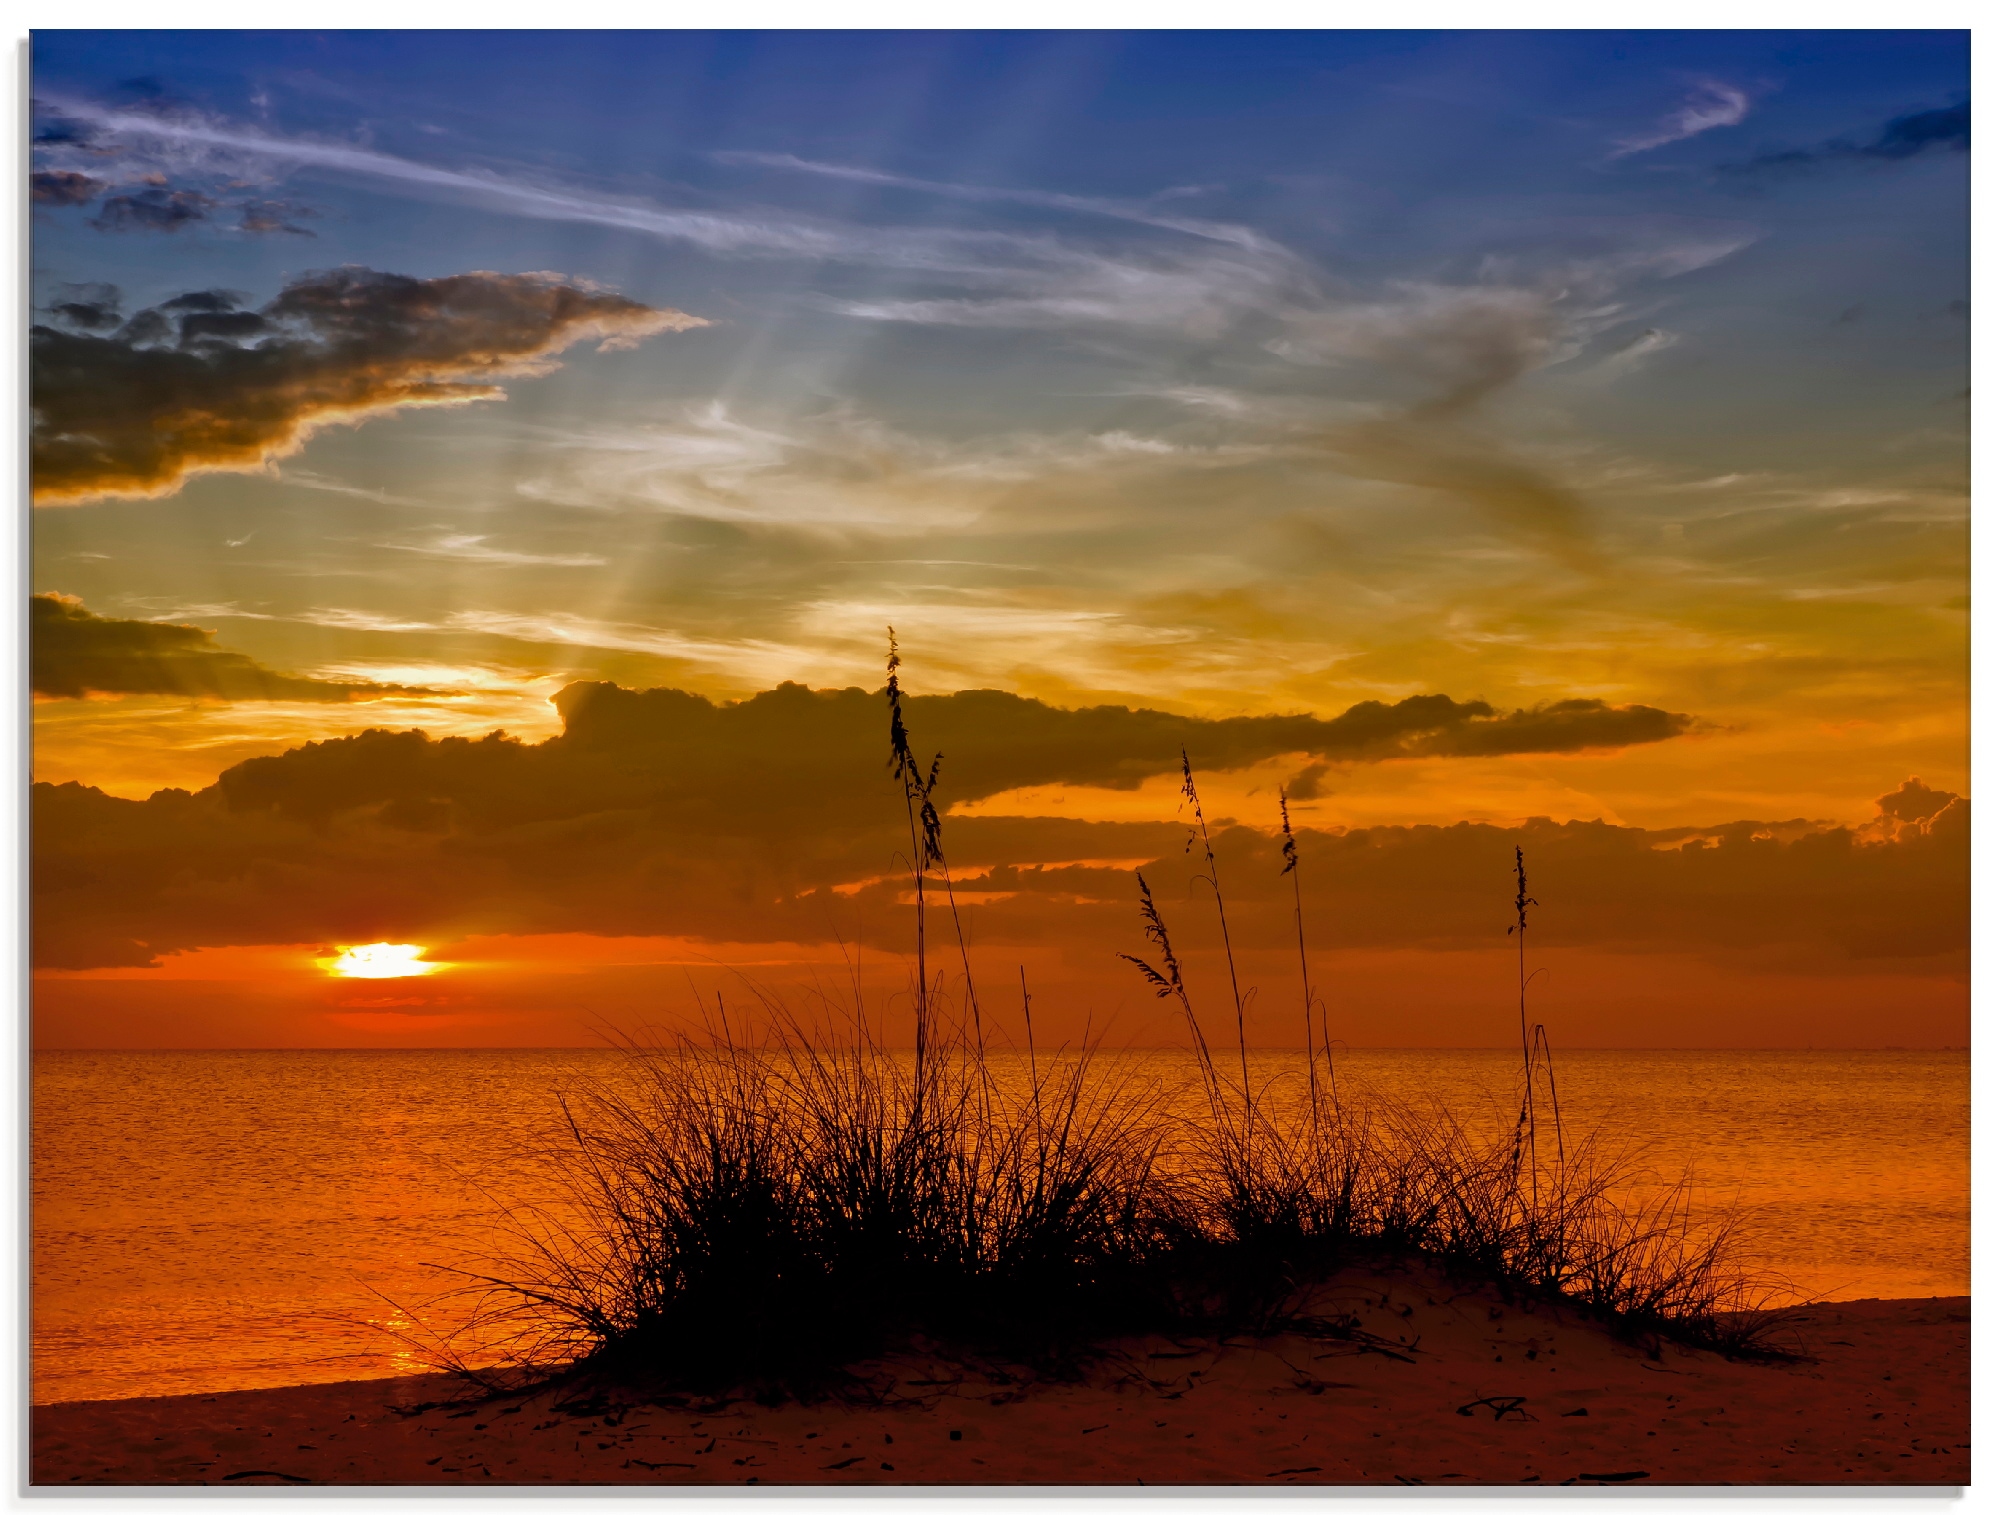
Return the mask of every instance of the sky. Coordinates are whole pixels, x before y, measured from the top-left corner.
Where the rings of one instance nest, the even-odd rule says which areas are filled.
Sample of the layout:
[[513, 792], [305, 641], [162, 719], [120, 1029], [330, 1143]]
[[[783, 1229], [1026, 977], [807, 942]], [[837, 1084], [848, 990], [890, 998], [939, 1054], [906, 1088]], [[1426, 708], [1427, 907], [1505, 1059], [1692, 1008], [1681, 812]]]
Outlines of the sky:
[[[1514, 848], [1534, 871], [1539, 1011], [1569, 1045], [1961, 1045], [1966, 1041], [1969, 44], [1962, 31], [1891, 32], [427, 33], [39, 32], [33, 41], [33, 532], [38, 1038], [47, 1045], [554, 1045], [725, 998], [899, 995], [913, 908], [882, 698], [887, 627], [896, 627], [913, 744], [945, 754], [936, 793], [968, 951], [951, 968], [1018, 1009], [1020, 976], [1063, 1035], [1166, 1040], [1172, 1023], [1120, 953], [1143, 951], [1133, 870], [1147, 874], [1210, 1011], [1226, 1008], [1212, 901], [1195, 890], [1179, 755], [1188, 753], [1252, 978], [1254, 1039], [1279, 1046], [1299, 1022], [1294, 904], [1336, 1034], [1357, 1045], [1501, 1045], [1512, 1035]], [[430, 971], [377, 981], [328, 970], [368, 943], [414, 946]], [[1298, 900], [1280, 863], [1279, 788], [1299, 834]]]

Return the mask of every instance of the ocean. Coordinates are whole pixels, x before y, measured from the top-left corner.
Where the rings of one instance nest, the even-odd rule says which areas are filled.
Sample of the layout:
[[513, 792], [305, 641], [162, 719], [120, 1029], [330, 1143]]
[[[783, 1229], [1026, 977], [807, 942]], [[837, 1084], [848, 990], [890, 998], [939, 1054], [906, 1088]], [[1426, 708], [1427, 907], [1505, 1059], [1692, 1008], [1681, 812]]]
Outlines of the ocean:
[[[215, 1391], [393, 1375], [429, 1366], [411, 1333], [452, 1324], [450, 1267], [475, 1268], [501, 1250], [507, 1205], [547, 1194], [546, 1143], [558, 1137], [559, 1090], [620, 1072], [612, 1051], [442, 1051], [40, 1052], [32, 1059], [31, 1392], [35, 1403]], [[1664, 1178], [1690, 1174], [1705, 1212], [1739, 1204], [1748, 1257], [1801, 1293], [1836, 1299], [1969, 1293], [1969, 1055], [1960, 1052], [1569, 1052], [1557, 1063], [1566, 1129], [1633, 1151]], [[1340, 1054], [1339, 1077], [1357, 1100], [1370, 1088], [1402, 1100], [1437, 1101], [1475, 1123], [1506, 1118], [1520, 1059], [1508, 1051], [1356, 1051]], [[1291, 1064], [1282, 1053], [1251, 1054], [1253, 1082]]]

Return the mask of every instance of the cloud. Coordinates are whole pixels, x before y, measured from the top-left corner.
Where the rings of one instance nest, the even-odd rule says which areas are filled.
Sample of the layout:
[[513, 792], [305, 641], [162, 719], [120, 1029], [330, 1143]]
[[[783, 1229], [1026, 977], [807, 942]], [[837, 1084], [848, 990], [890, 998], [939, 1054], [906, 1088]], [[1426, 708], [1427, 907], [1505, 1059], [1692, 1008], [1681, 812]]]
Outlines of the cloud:
[[[106, 134], [93, 124], [54, 112], [45, 101], [35, 101], [38, 124], [31, 146], [37, 163], [30, 182], [35, 203], [53, 206], [81, 205], [105, 196], [91, 225], [104, 232], [174, 232], [198, 223], [223, 224], [222, 211], [235, 209], [234, 229], [252, 235], [279, 234], [314, 235], [298, 222], [319, 215], [314, 208], [288, 200], [244, 196], [270, 176], [240, 154], [148, 150]], [[200, 114], [185, 104], [157, 95], [143, 98], [131, 109], [163, 125], [201, 120]]]
[[363, 681], [333, 681], [283, 674], [214, 645], [214, 633], [190, 625], [101, 617], [89, 611], [78, 598], [51, 592], [30, 596], [31, 686], [35, 695], [74, 700], [91, 694], [166, 695], [221, 701], [262, 700], [333, 702], [377, 699], [393, 695], [434, 695], [439, 691]]
[[1405, 383], [1422, 384], [1431, 394], [1399, 410], [1329, 429], [1322, 441], [1348, 470], [1360, 476], [1438, 490], [1470, 501], [1497, 523], [1582, 566], [1593, 563], [1586, 506], [1572, 489], [1476, 426], [1482, 404], [1525, 374], [1573, 352], [1577, 341], [1551, 297], [1531, 288], [1410, 285], [1396, 299], [1323, 312], [1297, 321], [1289, 335], [1271, 345], [1282, 354], [1309, 361], [1370, 365]]
[[1970, 131], [1969, 103], [1956, 106], [1913, 113], [1894, 118], [1886, 123], [1876, 140], [1857, 149], [1858, 155], [1899, 161], [1937, 148], [1950, 151], [1969, 151]]
[[1614, 707], [1595, 699], [1568, 699], [1486, 718], [1452, 723], [1423, 739], [1416, 750], [1451, 756], [1494, 756], [1506, 754], [1614, 749], [1663, 741], [1687, 732], [1694, 723], [1690, 717], [1643, 705]]
[[1724, 173], [1746, 175], [1800, 172], [1840, 163], [1894, 163], [1925, 155], [1969, 152], [1970, 137], [1970, 103], [1906, 113], [1886, 121], [1872, 139], [1858, 143], [1848, 138], [1830, 139], [1812, 147], [1770, 152], [1746, 161], [1724, 166]]
[[[1750, 228], [1664, 218], [1640, 218], [1617, 225], [1597, 220], [1549, 224], [1536, 247], [1518, 253], [1494, 252], [1484, 259], [1478, 284], [1397, 281], [1373, 299], [1299, 306], [1286, 311], [1284, 332], [1264, 345], [1292, 362], [1329, 367], [1367, 384], [1370, 399], [1361, 418], [1321, 429], [1317, 444], [1351, 475], [1450, 493], [1482, 510], [1491, 524], [1585, 571], [1602, 567], [1588, 504], [1556, 471], [1494, 435], [1495, 416], [1510, 392], [1529, 376], [1567, 362], [1584, 352], [1596, 336], [1629, 320], [1626, 292], [1635, 281], [1673, 278], [1719, 262], [1755, 240]], [[1653, 330], [1597, 369], [1606, 378], [1676, 340], [1668, 334]]]
[[1933, 788], [1912, 775], [1898, 789], [1877, 799], [1879, 816], [1870, 829], [1877, 838], [1901, 841], [1917, 836], [1950, 835], [1963, 832], [1970, 822], [1965, 800], [1950, 792]]
[[1286, 787], [1288, 796], [1294, 800], [1311, 800], [1321, 798], [1325, 792], [1325, 780], [1330, 768], [1327, 763], [1314, 763], [1299, 772]]
[[[469, 935], [578, 933], [758, 942], [902, 941], [910, 923], [895, 858], [908, 839], [884, 758], [881, 695], [787, 687], [729, 707], [677, 692], [571, 687], [564, 735], [533, 746], [495, 734], [476, 740], [377, 730], [239, 764], [208, 789], [126, 801], [74, 783], [34, 787], [36, 961], [47, 968], [139, 964], [200, 946], [315, 941], [449, 941]], [[1317, 949], [1492, 949], [1503, 943], [1514, 846], [1528, 852], [1543, 945], [1703, 955], [1777, 951], [1815, 971], [1842, 971], [1858, 960], [1958, 962], [1967, 947], [1968, 806], [1947, 794], [1927, 819], [1851, 828], [1800, 820], [1653, 831], [1593, 822], [1303, 829], [1301, 880]], [[1196, 866], [1182, 824], [949, 816], [944, 842], [981, 950], [1051, 947], [1086, 965], [1134, 944], [1132, 862], [1146, 870], [1192, 962], [1212, 952], [1189, 900]], [[910, 719], [924, 751], [943, 733], [990, 738], [990, 747], [947, 751], [944, 784], [952, 796], [1071, 772], [1124, 778], [1160, 767], [1152, 753], [1175, 719], [1156, 712], [1032, 710], [963, 695], [911, 702]], [[1272, 830], [1211, 819], [1243, 962], [1290, 950], [1293, 905]], [[1429, 718], [1381, 706], [1324, 737], [1341, 753], [1397, 751], [1412, 728], [1454, 704], [1431, 696]], [[1239, 755], [1256, 749], [1244, 730], [1213, 722], [1212, 741]]]
[[66, 283], [53, 286], [49, 303], [40, 309], [58, 323], [88, 331], [105, 331], [120, 325], [123, 319], [120, 310], [122, 296], [116, 286], [106, 283]]
[[[337, 939], [421, 940], [443, 929], [654, 931], [733, 934], [739, 939], [826, 939], [833, 891], [889, 872], [903, 818], [884, 768], [886, 713], [881, 692], [783, 687], [725, 705], [681, 691], [578, 682], [556, 696], [564, 733], [534, 745], [495, 734], [476, 741], [378, 729], [235, 765], [199, 795], [166, 790], [140, 803], [69, 785], [38, 788], [42, 922], [52, 962], [113, 962], [205, 943]], [[1331, 720], [1305, 716], [1207, 720], [1115, 706], [1068, 711], [993, 690], [908, 700], [908, 721], [924, 753], [944, 750], [940, 798], [956, 803], [1038, 783], [1131, 786], [1178, 769], [1183, 745], [1202, 769], [1241, 767], [1275, 755], [1305, 751], [1330, 762], [1382, 761], [1410, 755], [1564, 751], [1672, 737], [1689, 718], [1580, 701], [1508, 714], [1440, 695], [1358, 705]], [[1068, 859], [1179, 856], [1181, 831], [1170, 824], [1076, 831], [1074, 824], [963, 817], [951, 821], [954, 865], [972, 869]], [[1130, 879], [1110, 872], [1084, 881], [1123, 911]], [[865, 909], [894, 912], [894, 890], [864, 899]], [[110, 622], [181, 635], [207, 645], [193, 629]]]
[[1680, 340], [1678, 334], [1649, 326], [1637, 334], [1623, 341], [1592, 366], [1594, 373], [1607, 377], [1616, 377], [1640, 365], [1647, 357], [1676, 345]]
[[254, 200], [243, 205], [238, 225], [240, 230], [252, 234], [285, 234], [312, 237], [317, 235], [308, 228], [295, 224], [297, 220], [315, 218], [319, 213], [309, 206], [284, 200]]
[[86, 203], [108, 186], [104, 182], [77, 171], [37, 171], [30, 176], [32, 202], [36, 204], [59, 205], [76, 205]]
[[1688, 139], [1714, 129], [1737, 125], [1749, 115], [1751, 100], [1749, 94], [1738, 87], [1714, 80], [1698, 81], [1678, 108], [1664, 116], [1650, 129], [1618, 142], [1611, 157], [1619, 158]]
[[[1133, 788], [1151, 776], [1176, 771], [1183, 751], [1202, 769], [1238, 769], [1278, 754], [1303, 753], [1334, 761], [1377, 761], [1406, 756], [1580, 751], [1662, 741], [1689, 730], [1694, 718], [1643, 706], [1611, 707], [1594, 700], [1565, 701], [1531, 710], [1500, 713], [1483, 701], [1460, 702], [1443, 695], [1412, 696], [1394, 704], [1367, 700], [1328, 720], [1309, 715], [1203, 718], [1111, 705], [1068, 710], [998, 690], [967, 690], [946, 696], [914, 696], [905, 703], [926, 748], [945, 751], [952, 799], [976, 799], [1008, 788], [1054, 783]], [[554, 697], [574, 745], [710, 745], [725, 766], [763, 730], [796, 747], [797, 772], [784, 780], [809, 785], [811, 768], [828, 752], [867, 752], [880, 733], [881, 697], [857, 689], [812, 692], [792, 683], [738, 704], [717, 706], [674, 690], [628, 691], [610, 683], [573, 683]]]
[[[170, 105], [104, 106], [81, 100], [41, 101], [37, 105], [87, 135], [87, 148], [58, 144], [44, 151], [53, 167], [72, 167], [64, 151], [96, 164], [115, 159], [133, 176], [165, 176], [177, 184], [192, 174], [211, 184], [254, 182], [294, 168], [366, 178], [386, 187], [537, 219], [604, 226], [725, 255], [775, 257], [871, 268], [945, 287], [944, 293], [886, 299], [830, 298], [827, 307], [861, 319], [969, 326], [1046, 326], [1085, 321], [1211, 333], [1237, 314], [1269, 308], [1310, 283], [1298, 258], [1247, 228], [1167, 216], [1112, 202], [1023, 191], [992, 191], [906, 181], [966, 198], [995, 198], [1110, 217], [1162, 234], [1149, 246], [1108, 249], [1038, 231], [917, 225], [867, 225], [766, 210], [749, 213], [673, 206], [608, 195], [517, 173], [445, 168], [350, 143], [285, 137]], [[869, 173], [789, 159], [783, 166], [866, 177]]]
[[87, 122], [69, 116], [39, 100], [32, 100], [31, 105], [36, 117], [36, 122], [31, 138], [31, 144], [35, 149], [88, 146], [96, 134]]
[[706, 325], [700, 318], [639, 303], [553, 274], [471, 273], [423, 280], [352, 266], [300, 276], [258, 311], [238, 310], [239, 297], [224, 291], [195, 291], [136, 314], [106, 337], [39, 324], [30, 331], [33, 384], [32, 473], [36, 503], [171, 495], [196, 471], [252, 471], [297, 451], [321, 425], [356, 422], [401, 407], [503, 398], [497, 379], [549, 372], [554, 355], [579, 341], [596, 338], [601, 352], [661, 332]]
[[1275, 245], [1248, 227], [1199, 219], [1164, 215], [1146, 204], [1056, 192], [998, 186], [985, 186], [924, 179], [868, 168], [803, 159], [792, 154], [745, 151], [723, 151], [710, 154], [715, 161], [772, 168], [954, 198], [1020, 204], [1133, 222], [1229, 243], [1254, 251], [1279, 251]]
[[154, 187], [132, 193], [106, 197], [90, 224], [100, 231], [113, 232], [154, 231], [173, 232], [188, 224], [205, 220], [220, 202], [197, 191]]
[[387, 549], [443, 558], [503, 566], [539, 566], [592, 567], [605, 566], [608, 560], [596, 554], [535, 554], [489, 546], [487, 536], [467, 533], [447, 533], [430, 542], [421, 544], [387, 543], [377, 544]]
[[1879, 798], [1877, 803], [1882, 815], [1899, 822], [1927, 822], [1958, 798], [1949, 792], [1932, 788], [1914, 775], [1896, 790]]

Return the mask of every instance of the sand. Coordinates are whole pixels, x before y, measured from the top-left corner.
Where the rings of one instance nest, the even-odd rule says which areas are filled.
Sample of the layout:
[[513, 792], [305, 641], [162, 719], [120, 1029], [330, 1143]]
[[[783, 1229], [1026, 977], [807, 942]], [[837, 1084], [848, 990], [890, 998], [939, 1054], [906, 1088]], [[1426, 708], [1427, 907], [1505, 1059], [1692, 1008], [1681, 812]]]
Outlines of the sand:
[[933, 1360], [902, 1358], [876, 1363], [881, 1400], [766, 1407], [742, 1399], [674, 1404], [574, 1386], [506, 1399], [471, 1399], [448, 1377], [405, 1378], [210, 1395], [54, 1404], [33, 1410], [33, 1486], [580, 1485], [1369, 1485], [1966, 1485], [1970, 1480], [1969, 1299], [1851, 1301], [1790, 1314], [1777, 1337], [1807, 1357], [1785, 1365], [1739, 1362], [1668, 1346], [1653, 1355], [1561, 1310], [1512, 1306], [1493, 1293], [1410, 1272], [1341, 1277], [1321, 1292], [1316, 1309], [1351, 1312], [1379, 1346], [1289, 1336], [1222, 1342], [1154, 1338], [1125, 1342], [1077, 1383], [1005, 1383]]

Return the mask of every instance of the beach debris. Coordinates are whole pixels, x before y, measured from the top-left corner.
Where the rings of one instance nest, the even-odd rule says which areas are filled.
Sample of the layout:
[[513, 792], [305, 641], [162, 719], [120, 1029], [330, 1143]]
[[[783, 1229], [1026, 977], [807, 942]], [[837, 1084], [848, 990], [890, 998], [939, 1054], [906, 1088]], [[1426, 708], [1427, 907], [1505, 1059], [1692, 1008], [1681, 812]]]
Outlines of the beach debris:
[[1510, 1418], [1527, 1421], [1538, 1418], [1525, 1410], [1525, 1396], [1488, 1396], [1475, 1399], [1457, 1408], [1456, 1414], [1471, 1417], [1477, 1407], [1491, 1408], [1495, 1422]]

